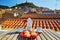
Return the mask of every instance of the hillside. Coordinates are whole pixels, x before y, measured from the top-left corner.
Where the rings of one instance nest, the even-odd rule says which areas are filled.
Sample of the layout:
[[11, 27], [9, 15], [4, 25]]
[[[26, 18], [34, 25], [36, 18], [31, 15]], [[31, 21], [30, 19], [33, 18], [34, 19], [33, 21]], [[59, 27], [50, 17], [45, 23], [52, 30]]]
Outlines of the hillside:
[[36, 6], [32, 3], [20, 3], [22, 4], [18, 4], [12, 7], [12, 8], [19, 7], [23, 7], [25, 6], [30, 7], [34, 7], [32, 8], [36, 7], [38, 6]]
[[0, 5], [0, 8], [5, 9], [6, 8], [10, 8], [8, 6]]

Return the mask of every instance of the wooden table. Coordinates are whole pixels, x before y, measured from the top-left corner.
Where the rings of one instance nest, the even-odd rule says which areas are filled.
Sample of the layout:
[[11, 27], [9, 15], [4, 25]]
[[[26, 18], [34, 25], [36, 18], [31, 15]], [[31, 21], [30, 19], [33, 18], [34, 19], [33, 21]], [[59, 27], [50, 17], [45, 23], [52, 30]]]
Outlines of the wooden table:
[[39, 33], [39, 37], [38, 35], [36, 39], [26, 39], [28, 38], [24, 39], [20, 36], [19, 37], [19, 33], [14, 33], [16, 32], [12, 33], [5, 34], [2, 36], [0, 36], [0, 40], [60, 40], [60, 35], [56, 33], [56, 32], [49, 29], [43, 29], [43, 31], [40, 35]]

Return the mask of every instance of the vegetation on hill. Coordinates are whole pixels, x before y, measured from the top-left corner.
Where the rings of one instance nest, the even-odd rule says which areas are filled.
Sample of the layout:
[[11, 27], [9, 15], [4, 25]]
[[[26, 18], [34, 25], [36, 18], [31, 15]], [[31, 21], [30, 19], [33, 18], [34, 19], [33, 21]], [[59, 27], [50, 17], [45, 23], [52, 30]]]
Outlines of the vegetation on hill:
[[0, 8], [5, 9], [6, 8], [10, 8], [8, 6], [0, 5]]
[[36, 6], [32, 3], [21, 3], [23, 4], [18, 4], [12, 7], [12, 8], [17, 7], [24, 7], [25, 6], [35, 8], [36, 7], [38, 6]]

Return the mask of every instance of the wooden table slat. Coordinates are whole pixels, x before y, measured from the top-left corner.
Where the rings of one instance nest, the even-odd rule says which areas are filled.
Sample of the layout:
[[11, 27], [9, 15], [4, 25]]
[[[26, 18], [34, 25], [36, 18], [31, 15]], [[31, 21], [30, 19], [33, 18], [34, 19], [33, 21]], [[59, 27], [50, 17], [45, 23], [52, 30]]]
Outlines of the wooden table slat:
[[50, 35], [49, 33], [44, 30], [44, 32], [48, 35], [50, 36], [49, 37], [53, 40], [57, 40], [55, 38]]
[[53, 34], [47, 30], [45, 31], [51, 34], [49, 35], [51, 35], [57, 40], [58, 40], [60, 39]]
[[15, 35], [16, 34], [11, 34], [11, 36], [6, 40], [12, 40], [12, 39]]
[[17, 36], [20, 34], [16, 34], [13, 38], [12, 40], [17, 40]]

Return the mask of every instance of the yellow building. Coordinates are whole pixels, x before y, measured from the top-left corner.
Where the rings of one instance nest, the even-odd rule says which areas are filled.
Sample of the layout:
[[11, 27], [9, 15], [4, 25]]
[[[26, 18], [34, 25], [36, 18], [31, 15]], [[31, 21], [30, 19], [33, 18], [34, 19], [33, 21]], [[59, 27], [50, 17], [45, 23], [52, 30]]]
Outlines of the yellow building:
[[37, 14], [41, 14], [41, 11], [39, 10], [36, 11]]
[[2, 11], [0, 11], [0, 18], [2, 18]]
[[1, 11], [2, 14], [6, 12], [5, 11], [3, 8]]

